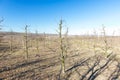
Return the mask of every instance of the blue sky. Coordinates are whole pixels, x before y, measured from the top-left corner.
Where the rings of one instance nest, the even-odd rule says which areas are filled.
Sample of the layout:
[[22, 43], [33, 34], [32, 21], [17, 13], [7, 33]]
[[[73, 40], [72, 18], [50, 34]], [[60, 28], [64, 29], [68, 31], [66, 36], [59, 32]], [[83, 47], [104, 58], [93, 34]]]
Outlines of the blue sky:
[[116, 30], [120, 28], [120, 0], [0, 0], [0, 17], [2, 17], [5, 19], [3, 23], [2, 22], [3, 27], [4, 25], [3, 30], [8, 31], [11, 29], [13, 29], [13, 31], [23, 32], [26, 24], [30, 26], [29, 29], [30, 32], [35, 32], [36, 28], [40, 33], [44, 32], [49, 33], [56, 33], [56, 29], [58, 28], [59, 20], [62, 18], [64, 22], [64, 28], [68, 27], [69, 29], [69, 33], [72, 34], [81, 34], [89, 32], [90, 32], [91, 34], [93, 29], [97, 29], [99, 31], [101, 28], [103, 23], [105, 25], [108, 31], [108, 34], [114, 32], [112, 31]]

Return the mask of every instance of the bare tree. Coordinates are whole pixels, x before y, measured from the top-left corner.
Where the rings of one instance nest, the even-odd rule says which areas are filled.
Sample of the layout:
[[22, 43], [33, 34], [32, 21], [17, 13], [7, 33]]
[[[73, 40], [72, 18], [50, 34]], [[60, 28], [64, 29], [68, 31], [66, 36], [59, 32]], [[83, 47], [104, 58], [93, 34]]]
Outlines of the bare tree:
[[[63, 36], [62, 29], [63, 31], [62, 27], [63, 29], [63, 21], [61, 19], [60, 22], [59, 27], [57, 33], [58, 31], [59, 36], [60, 46], [60, 51], [61, 49], [60, 55], [61, 67], [61, 71], [64, 75], [65, 71], [65, 63], [66, 55], [68, 47], [66, 44], [68, 41], [67, 37], [68, 35], [68, 28], [65, 34], [65, 36]], [[66, 43], [65, 44], [65, 42], [66, 42]]]
[[36, 49], [39, 54], [39, 40], [38, 35], [38, 31], [36, 29]]
[[25, 28], [25, 34], [24, 39], [25, 37], [24, 41], [25, 39], [25, 49], [26, 55], [26, 59], [28, 59], [28, 25], [26, 25]]
[[94, 38], [93, 43], [93, 47], [95, 55], [96, 55], [97, 50], [96, 49], [97, 45], [96, 47], [97, 41], [96, 43], [97, 39], [97, 33], [95, 29], [94, 30], [94, 35], [93, 40]]
[[[0, 44], [1, 42], [3, 37], [2, 33], [0, 36]], [[0, 21], [0, 24], [4, 21], [3, 17]], [[1, 31], [2, 29], [2, 25], [0, 25], [0, 29]]]
[[103, 55], [104, 53], [105, 57], [107, 57], [111, 54], [108, 53], [108, 49], [109, 51], [111, 47], [109, 45], [106, 34], [105, 27], [103, 24], [103, 33], [102, 31], [103, 35], [104, 47], [102, 48], [104, 52]]
[[[1, 24], [4, 20], [3, 17], [0, 21]], [[0, 25], [0, 31], [2, 29], [1, 26], [3, 25]]]
[[46, 34], [45, 31], [43, 35], [44, 41], [44, 50], [45, 52], [46, 44]]
[[13, 31], [11, 29], [10, 36], [10, 53], [14, 52], [13, 51]]

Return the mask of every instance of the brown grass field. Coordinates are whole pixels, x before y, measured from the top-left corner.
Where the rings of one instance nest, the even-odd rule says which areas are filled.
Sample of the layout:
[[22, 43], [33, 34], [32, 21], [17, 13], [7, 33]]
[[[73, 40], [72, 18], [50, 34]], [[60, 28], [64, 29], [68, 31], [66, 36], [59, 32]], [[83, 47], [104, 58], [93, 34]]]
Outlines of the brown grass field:
[[[61, 73], [60, 51], [60, 44], [59, 39], [57, 35], [48, 35], [44, 36], [41, 34], [42, 35], [37, 35], [33, 34], [28, 36], [28, 59], [26, 59], [26, 54], [24, 44], [24, 38], [22, 33], [16, 33], [12, 34], [12, 39], [13, 40], [9, 40], [11, 35], [9, 33], [5, 33], [1, 41], [0, 48], [0, 80], [120, 80], [120, 64], [119, 60], [120, 56], [119, 51], [120, 53], [120, 37], [118, 37], [106, 36], [106, 41], [103, 37], [91, 36], [68, 36], [68, 49], [65, 60], [65, 73]], [[10, 43], [12, 43], [12, 52], [10, 48], [10, 47]]]

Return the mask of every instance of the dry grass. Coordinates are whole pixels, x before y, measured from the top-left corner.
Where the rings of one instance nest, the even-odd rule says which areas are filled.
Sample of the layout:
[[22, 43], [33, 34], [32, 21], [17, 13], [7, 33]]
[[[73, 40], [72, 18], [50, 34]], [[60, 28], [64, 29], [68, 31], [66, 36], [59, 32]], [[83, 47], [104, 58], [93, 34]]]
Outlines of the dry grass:
[[[59, 77], [60, 77], [61, 80], [95, 80], [91, 77], [92, 75], [95, 79], [96, 80], [107, 80], [120, 79], [119, 76], [120, 71], [119, 60], [120, 57], [117, 55], [118, 56], [114, 56], [115, 54], [119, 54], [120, 49], [119, 45], [120, 39], [117, 38], [119, 37], [107, 37], [108, 44], [112, 47], [111, 51], [114, 53], [107, 58], [103, 55], [102, 54], [103, 50], [102, 49], [104, 46], [104, 42], [101, 37], [100, 39], [99, 37], [99, 42], [98, 40], [91, 37], [89, 39], [83, 36], [73, 37], [72, 36], [68, 38], [69, 42], [69, 47], [67, 57], [65, 61], [66, 65], [65, 66], [65, 76], [63, 77], [59, 76], [60, 75], [60, 64], [61, 64], [59, 59], [60, 53], [58, 37], [56, 36], [46, 36], [46, 41], [44, 45], [44, 40], [41, 39], [42, 36], [38, 35], [37, 38], [40, 37], [38, 45], [39, 51], [36, 48], [36, 36], [28, 37], [32, 44], [31, 43], [31, 47], [28, 41], [28, 45], [29, 47], [28, 50], [29, 54], [29, 58], [27, 62], [26, 61], [25, 57], [24, 57], [26, 54], [23, 47], [23, 42], [21, 42], [25, 39], [20, 35], [13, 35], [13, 42], [12, 47], [13, 45], [13, 50], [12, 54], [10, 54], [9, 49], [10, 49], [9, 44], [8, 37], [9, 39], [10, 35], [5, 35], [4, 38], [2, 45], [1, 43], [0, 52], [0, 77], [1, 79], [10, 80], [59, 80]], [[98, 52], [94, 53], [94, 43], [96, 46], [95, 48], [96, 50]], [[110, 44], [112, 39], [114, 43]], [[46, 47], [43, 46], [45, 45]]]

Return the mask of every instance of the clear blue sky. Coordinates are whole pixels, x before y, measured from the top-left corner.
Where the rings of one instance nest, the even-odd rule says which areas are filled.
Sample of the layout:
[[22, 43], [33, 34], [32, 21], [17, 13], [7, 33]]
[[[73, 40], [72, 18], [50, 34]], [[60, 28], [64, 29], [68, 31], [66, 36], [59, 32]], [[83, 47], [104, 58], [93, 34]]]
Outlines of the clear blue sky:
[[25, 24], [30, 25], [29, 30], [29, 31], [33, 32], [37, 29], [40, 32], [52, 33], [56, 33], [56, 29], [58, 28], [59, 20], [62, 18], [64, 21], [64, 25], [65, 27], [69, 27], [69, 33], [72, 34], [80, 34], [86, 31], [86, 32], [90, 30], [97, 29], [101, 28], [102, 23], [103, 24], [108, 28], [112, 29], [116, 28], [120, 28], [120, 0], [0, 0], [0, 17], [2, 17], [5, 19], [3, 23], [2, 23], [4, 26], [3, 30], [7, 31], [11, 29], [13, 29], [13, 31], [24, 31]]

